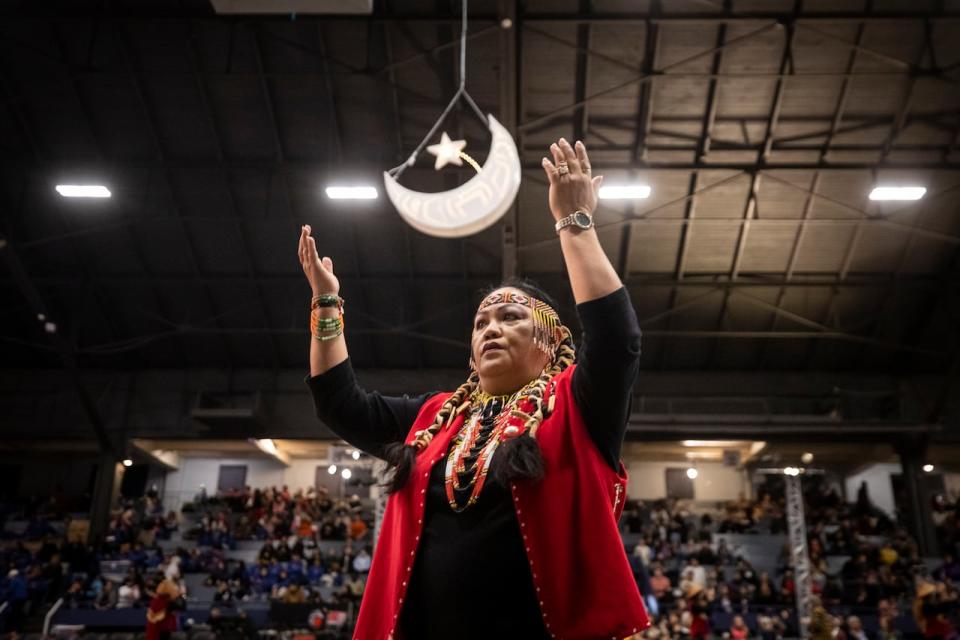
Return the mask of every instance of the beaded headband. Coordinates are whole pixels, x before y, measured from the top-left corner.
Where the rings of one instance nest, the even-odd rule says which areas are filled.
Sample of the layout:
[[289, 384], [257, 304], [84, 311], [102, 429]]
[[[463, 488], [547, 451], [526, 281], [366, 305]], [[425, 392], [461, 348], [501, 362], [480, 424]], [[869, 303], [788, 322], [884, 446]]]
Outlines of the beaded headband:
[[479, 312], [493, 305], [510, 303], [522, 305], [530, 309], [533, 320], [534, 330], [533, 340], [538, 349], [551, 356], [557, 344], [570, 332], [561, 322], [557, 313], [549, 304], [532, 296], [517, 292], [509, 291], [499, 291], [490, 294], [482, 301], [478, 308]]

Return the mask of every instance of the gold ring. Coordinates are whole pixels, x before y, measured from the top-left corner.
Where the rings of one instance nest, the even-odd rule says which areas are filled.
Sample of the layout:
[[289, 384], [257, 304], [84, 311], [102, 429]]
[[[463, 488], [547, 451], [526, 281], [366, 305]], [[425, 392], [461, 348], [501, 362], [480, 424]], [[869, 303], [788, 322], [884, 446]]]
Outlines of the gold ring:
[[567, 164], [565, 163], [559, 163], [557, 167], [558, 172], [561, 176], [569, 174], [569, 168]]

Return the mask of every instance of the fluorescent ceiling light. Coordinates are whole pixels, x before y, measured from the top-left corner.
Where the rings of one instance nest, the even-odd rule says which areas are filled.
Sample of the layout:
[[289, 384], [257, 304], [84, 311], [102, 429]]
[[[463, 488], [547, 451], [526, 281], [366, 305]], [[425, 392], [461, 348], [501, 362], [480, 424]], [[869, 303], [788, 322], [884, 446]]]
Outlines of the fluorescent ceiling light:
[[681, 444], [685, 447], [704, 447], [727, 448], [742, 446], [744, 443], [743, 441], [723, 440], [684, 440]]
[[108, 198], [111, 197], [111, 192], [104, 185], [57, 185], [56, 189], [59, 194], [64, 197]]
[[325, 189], [327, 197], [331, 199], [350, 199], [369, 200], [378, 198], [378, 192], [376, 188], [372, 186], [330, 186]]
[[271, 439], [250, 439], [260, 450], [270, 455], [276, 456], [278, 454], [278, 450], [273, 440]]
[[913, 201], [918, 200], [923, 197], [926, 192], [926, 188], [917, 186], [880, 186], [873, 189], [869, 196], [870, 200], [877, 201]]
[[651, 187], [648, 185], [636, 184], [638, 185], [606, 186], [601, 186], [599, 193], [599, 199], [644, 199], [649, 197], [651, 192]]

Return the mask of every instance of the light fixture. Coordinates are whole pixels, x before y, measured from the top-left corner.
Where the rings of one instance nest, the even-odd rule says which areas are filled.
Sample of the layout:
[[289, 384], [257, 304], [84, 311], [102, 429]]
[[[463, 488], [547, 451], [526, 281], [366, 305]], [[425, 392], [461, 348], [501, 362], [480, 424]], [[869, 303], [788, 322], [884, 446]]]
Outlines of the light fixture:
[[680, 443], [685, 447], [701, 447], [724, 448], [733, 448], [742, 445], [743, 441], [725, 440], [684, 440]]
[[810, 452], [806, 452], [801, 455], [801, 461], [804, 464], [811, 464], [814, 458], [814, 454]]
[[324, 191], [329, 199], [369, 200], [378, 199], [378, 192], [375, 186], [328, 186]]
[[134, 464], [133, 463], [132, 459], [127, 458], [122, 461], [123, 466], [128, 468], [132, 466]]
[[636, 184], [634, 185], [617, 185], [601, 186], [598, 194], [600, 199], [645, 199], [650, 197], [651, 189], [650, 185]]
[[267, 438], [265, 439], [253, 439], [254, 444], [265, 453], [276, 456], [278, 452], [276, 445], [272, 439]]
[[790, 476], [798, 476], [800, 473], [800, 469], [796, 467], [787, 467], [783, 469], [783, 474]]
[[922, 468], [924, 472], [929, 473], [933, 472], [934, 468], [934, 465], [929, 463], [924, 465], [923, 466]]
[[341, 475], [343, 479], [348, 480], [351, 478], [352, 474], [351, 470], [348, 468], [346, 468], [342, 470]]
[[81, 198], [108, 198], [112, 195], [107, 187], [100, 185], [56, 185], [56, 190], [62, 197]]
[[689, 479], [693, 480], [697, 478], [698, 476], [698, 472], [696, 468], [691, 467], [686, 470], [686, 475]]
[[351, 455], [351, 457], [355, 460], [359, 460], [361, 456], [360, 452], [356, 450], [355, 449]]
[[913, 201], [918, 200], [923, 197], [926, 192], [926, 188], [918, 186], [881, 186], [873, 188], [869, 196], [870, 200], [877, 201]]
[[337, 473], [337, 465], [335, 464], [331, 464], [328, 468], [328, 474], [333, 475]]

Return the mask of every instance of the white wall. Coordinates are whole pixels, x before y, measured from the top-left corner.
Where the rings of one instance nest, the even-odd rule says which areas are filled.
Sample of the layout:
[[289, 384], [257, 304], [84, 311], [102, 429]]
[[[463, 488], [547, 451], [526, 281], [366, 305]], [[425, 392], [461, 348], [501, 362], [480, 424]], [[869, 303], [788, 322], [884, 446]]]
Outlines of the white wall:
[[200, 491], [201, 485], [205, 486], [209, 495], [216, 493], [220, 465], [247, 465], [246, 484], [254, 487], [283, 486], [286, 467], [278, 461], [253, 458], [221, 458], [181, 457], [179, 469], [168, 474], [165, 482], [164, 502], [166, 509], [178, 509], [183, 503], [191, 500]]
[[[749, 497], [749, 487], [744, 473], [736, 468], [725, 466], [719, 462], [699, 462], [696, 466], [699, 475], [694, 481], [694, 499], [698, 501], [723, 501], [737, 499], [742, 492]], [[640, 499], [647, 500], [666, 498], [666, 468], [687, 468], [688, 464], [681, 462], [645, 462], [626, 462], [628, 474], [627, 498], [632, 499]]]
[[861, 482], [866, 482], [869, 497], [872, 504], [892, 517], [895, 515], [895, 504], [892, 484], [890, 475], [901, 473], [901, 466], [897, 463], [879, 463], [871, 466], [845, 479], [846, 498], [848, 502], [855, 502]]
[[945, 488], [948, 494], [954, 496], [960, 496], [960, 473], [943, 473]]
[[220, 465], [247, 465], [246, 485], [256, 488], [286, 485], [293, 491], [314, 486], [317, 466], [325, 468], [329, 465], [329, 461], [324, 459], [293, 459], [288, 467], [271, 459], [245, 458], [233, 459], [227, 458], [181, 457], [179, 469], [168, 474], [166, 478], [164, 496], [165, 508], [178, 510], [183, 503], [191, 501], [200, 490], [200, 485], [204, 484], [209, 495], [216, 493]]

